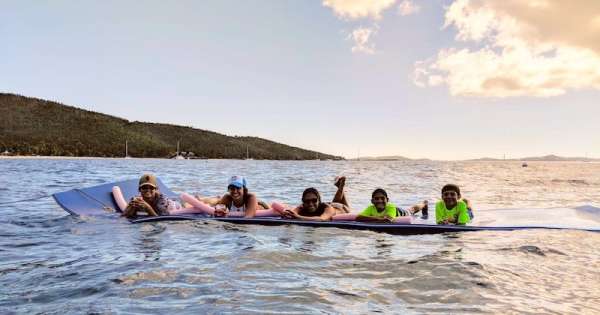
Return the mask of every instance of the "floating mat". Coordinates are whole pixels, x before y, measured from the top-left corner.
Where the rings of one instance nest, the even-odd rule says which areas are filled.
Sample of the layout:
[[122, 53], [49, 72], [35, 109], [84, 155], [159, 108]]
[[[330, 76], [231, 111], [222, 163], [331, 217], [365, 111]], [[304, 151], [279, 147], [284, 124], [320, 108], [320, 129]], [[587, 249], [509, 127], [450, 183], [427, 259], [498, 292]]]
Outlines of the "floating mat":
[[[561, 227], [547, 226], [463, 226], [420, 224], [403, 224], [369, 223], [350, 221], [334, 221], [326, 222], [304, 221], [265, 217], [259, 218], [214, 218], [201, 215], [168, 215], [170, 216], [147, 217], [131, 220], [132, 223], [139, 223], [165, 221], [194, 220], [211, 220], [237, 224], [284, 225], [291, 224], [314, 227], [330, 227], [360, 230], [368, 230], [399, 235], [432, 234], [454, 232], [479, 231], [483, 230], [494, 231], [506, 231], [530, 229], [565, 229]], [[82, 189], [75, 189], [52, 195], [57, 203], [66, 211], [73, 215], [101, 215], [112, 212], [118, 209], [112, 195], [112, 186], [119, 186], [127, 200], [138, 194], [138, 179], [120, 181]], [[161, 182], [163, 181], [158, 180], [159, 190], [170, 198], [177, 198], [179, 197]], [[600, 232], [600, 228], [568, 228], [578, 230]]]
[[[179, 216], [172, 216], [148, 217], [132, 220], [132, 223], [139, 223], [178, 220], [210, 220], [219, 221], [237, 224], [253, 224], [274, 226], [291, 224], [304, 226], [317, 227], [328, 227], [359, 230], [368, 230], [390, 234], [401, 235], [436, 234], [451, 232], [484, 231], [507, 231], [531, 229], [546, 229], [561, 230], [565, 228], [557, 227], [529, 226], [514, 226], [510, 227], [498, 226], [465, 226], [443, 225], [415, 224], [366, 223], [351, 221], [331, 221], [325, 222], [292, 220], [277, 218], [210, 218], [198, 216], [177, 215]], [[595, 232], [600, 232], [600, 229], [574, 229]]]

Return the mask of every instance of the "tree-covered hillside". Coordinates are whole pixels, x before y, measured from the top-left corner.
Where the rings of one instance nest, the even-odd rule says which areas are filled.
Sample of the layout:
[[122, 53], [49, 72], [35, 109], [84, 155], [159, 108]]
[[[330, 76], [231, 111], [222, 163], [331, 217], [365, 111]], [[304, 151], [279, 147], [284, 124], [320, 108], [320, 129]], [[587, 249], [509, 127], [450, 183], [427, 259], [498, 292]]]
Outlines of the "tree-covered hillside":
[[122, 157], [125, 151], [125, 142], [128, 141], [128, 154], [133, 157], [173, 157], [176, 153], [176, 144], [180, 140], [180, 150], [186, 152], [193, 152], [195, 157], [208, 158], [245, 158], [247, 151], [252, 159], [290, 159], [294, 160], [311, 159], [342, 159], [334, 156], [289, 146], [256, 137], [232, 137], [209, 131], [166, 124], [131, 122], [120, 118], [81, 109], [49, 101], [11, 94], [0, 93], [0, 152], [7, 150], [13, 154], [24, 155], [73, 156]]

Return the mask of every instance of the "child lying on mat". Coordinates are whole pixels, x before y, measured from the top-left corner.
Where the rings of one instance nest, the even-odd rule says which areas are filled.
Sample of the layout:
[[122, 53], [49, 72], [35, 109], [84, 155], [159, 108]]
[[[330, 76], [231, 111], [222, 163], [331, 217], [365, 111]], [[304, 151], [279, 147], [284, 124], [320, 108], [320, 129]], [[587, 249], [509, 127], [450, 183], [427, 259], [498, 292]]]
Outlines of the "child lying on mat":
[[[394, 204], [389, 202], [389, 199], [387, 193], [384, 189], [378, 188], [373, 191], [371, 200], [372, 204], [361, 212], [356, 218], [356, 221], [371, 222], [385, 222], [389, 223], [394, 222], [410, 223], [410, 215], [417, 213], [427, 207], [427, 201], [425, 201], [421, 204], [412, 205], [408, 210], [401, 209]], [[401, 216], [407, 218], [404, 220], [399, 220]]]
[[117, 203], [122, 210], [123, 211], [122, 216], [132, 219], [136, 218], [139, 211], [150, 216], [169, 215], [171, 211], [182, 207], [178, 202], [177, 202], [168, 198], [159, 191], [156, 178], [153, 174], [144, 174], [140, 179], [138, 189], [141, 195], [132, 197], [129, 203], [125, 202], [120, 189], [116, 190], [113, 187], [113, 194]]
[[442, 192], [441, 194], [442, 200], [436, 203], [436, 224], [451, 224], [464, 225], [468, 223], [472, 220], [473, 216], [469, 201], [465, 199], [461, 199], [461, 195], [459, 187], [453, 184], [447, 184], [442, 188]]

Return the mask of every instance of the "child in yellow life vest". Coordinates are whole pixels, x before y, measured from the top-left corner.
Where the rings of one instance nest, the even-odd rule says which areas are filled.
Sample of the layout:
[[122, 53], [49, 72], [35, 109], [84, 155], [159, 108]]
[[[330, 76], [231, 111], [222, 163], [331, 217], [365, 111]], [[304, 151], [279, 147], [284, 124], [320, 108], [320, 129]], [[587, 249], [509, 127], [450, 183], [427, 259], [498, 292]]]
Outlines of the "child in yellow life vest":
[[468, 200], [462, 199], [459, 187], [453, 184], [447, 184], [442, 189], [442, 195], [441, 193], [442, 201], [436, 202], [436, 224], [451, 224], [464, 225], [470, 222], [473, 217]]
[[[384, 189], [376, 188], [372, 194], [371, 205], [366, 208], [356, 217], [355, 221], [370, 222], [384, 222], [389, 223], [391, 222], [405, 224], [410, 222], [413, 215], [421, 211], [425, 214], [428, 208], [428, 203], [426, 199], [421, 203], [413, 205], [406, 209], [403, 209], [390, 202], [387, 193]], [[409, 219], [407, 220], [402, 220], [401, 217]]]
[[372, 222], [392, 222], [394, 218], [398, 216], [396, 205], [388, 202], [389, 200], [386, 191], [380, 188], [378, 188], [373, 191], [371, 200], [372, 204], [361, 212], [357, 217], [355, 221]]

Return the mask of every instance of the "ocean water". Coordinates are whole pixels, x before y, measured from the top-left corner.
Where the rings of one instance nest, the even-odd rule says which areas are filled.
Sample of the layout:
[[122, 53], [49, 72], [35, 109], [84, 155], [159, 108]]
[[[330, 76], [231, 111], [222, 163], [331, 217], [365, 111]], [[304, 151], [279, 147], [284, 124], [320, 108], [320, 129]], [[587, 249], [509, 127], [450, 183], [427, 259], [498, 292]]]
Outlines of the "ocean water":
[[[238, 174], [246, 175], [251, 190], [262, 199], [298, 203], [303, 188], [316, 186], [327, 200], [334, 194], [333, 177], [347, 175], [347, 194], [353, 207], [358, 210], [369, 204], [370, 192], [377, 187], [385, 188], [395, 203], [406, 205], [423, 200], [435, 201], [443, 184], [450, 182], [460, 184], [464, 196], [473, 200], [477, 222], [484, 224], [527, 225], [538, 224], [575, 227], [600, 227], [600, 214], [594, 206], [600, 204], [600, 164], [577, 162], [533, 162], [525, 169], [517, 162], [416, 162], [197, 160], [189, 161], [139, 159], [0, 159], [0, 314], [128, 314], [203, 313], [354, 314], [377, 313], [417, 314], [600, 314], [600, 233], [571, 230], [528, 230], [508, 232], [480, 232], [409, 236], [396, 236], [372, 232], [292, 226], [257, 226], [210, 222], [162, 222], [134, 225], [123, 219], [68, 216], [47, 194], [124, 179], [137, 178], [142, 172], [153, 172], [175, 191], [210, 195], [223, 194], [229, 175]], [[35, 200], [12, 203], [29, 197]]]

